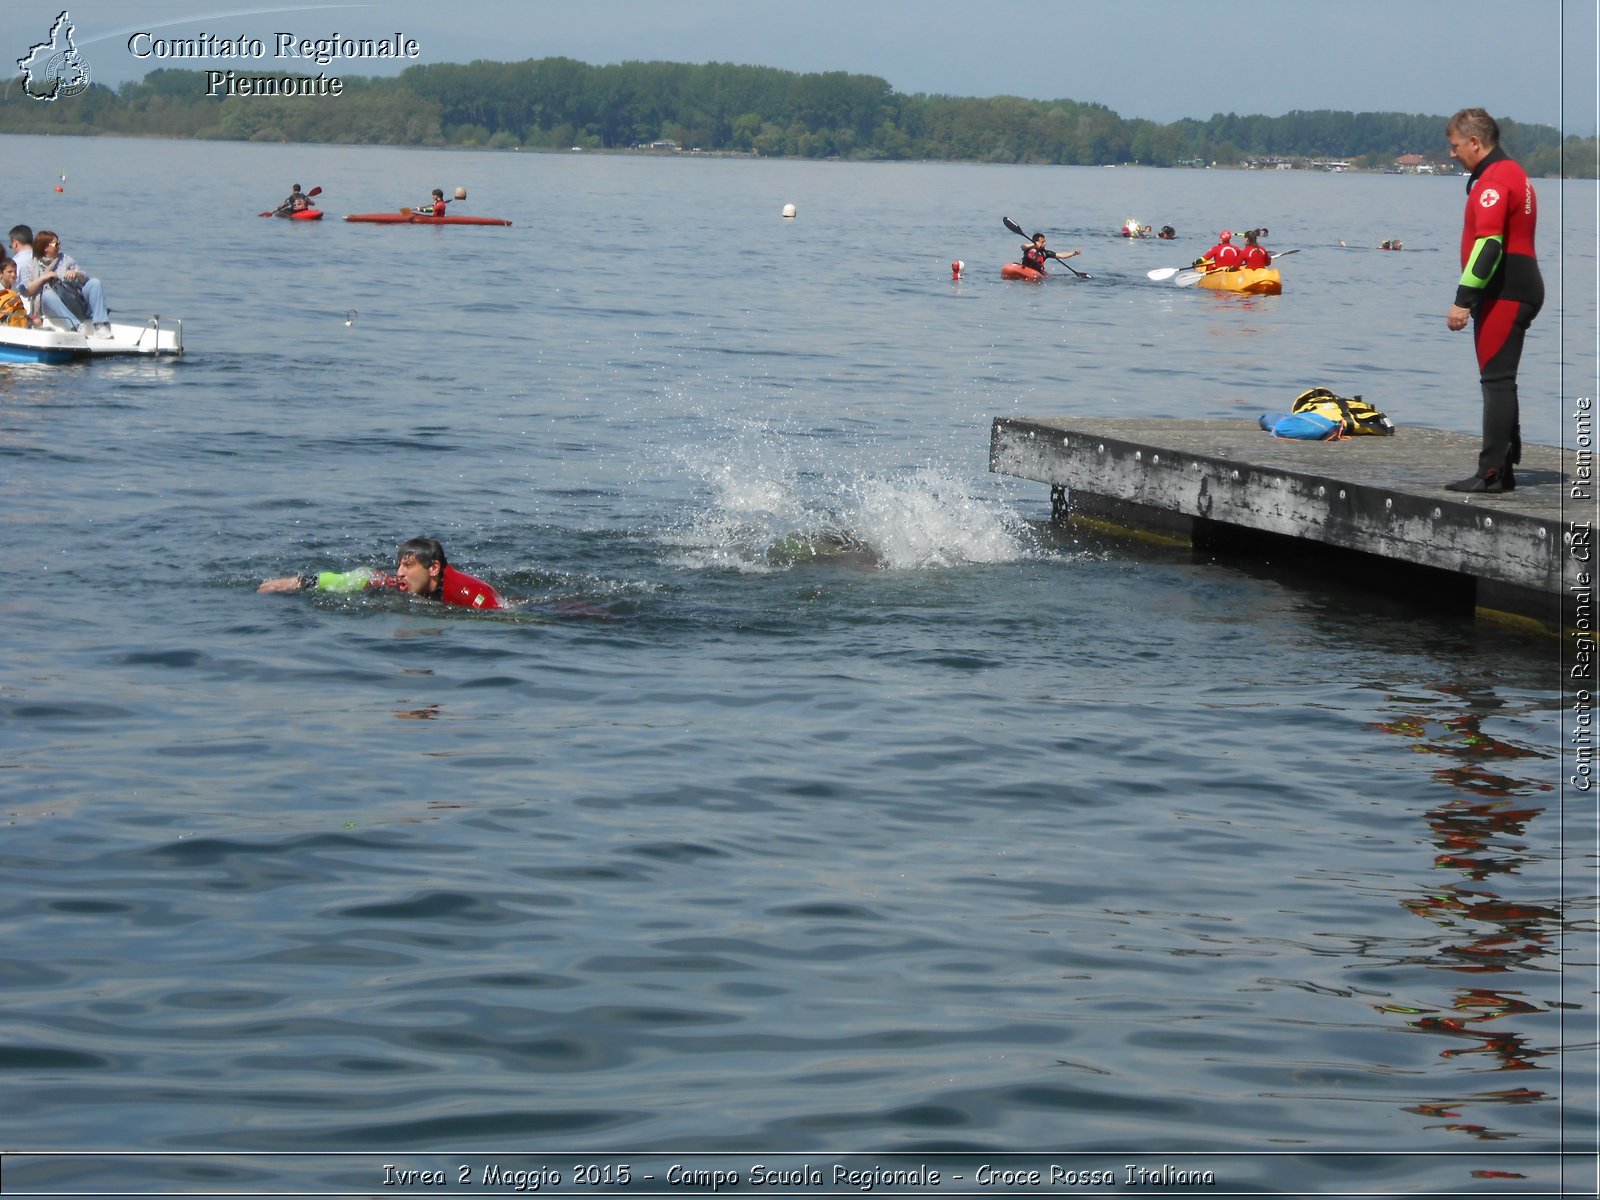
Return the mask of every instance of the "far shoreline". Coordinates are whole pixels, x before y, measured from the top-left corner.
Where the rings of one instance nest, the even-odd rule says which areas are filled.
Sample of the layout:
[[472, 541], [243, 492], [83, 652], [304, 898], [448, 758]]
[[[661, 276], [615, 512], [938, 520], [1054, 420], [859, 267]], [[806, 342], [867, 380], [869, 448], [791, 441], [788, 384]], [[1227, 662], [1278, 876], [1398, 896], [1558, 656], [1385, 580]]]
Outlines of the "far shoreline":
[[[1282, 168], [1240, 163], [1213, 163], [1202, 165], [1166, 165], [1132, 162], [1086, 164], [993, 162], [980, 159], [767, 155], [753, 151], [688, 149], [668, 150], [628, 147], [583, 147], [495, 146], [476, 144], [398, 144], [383, 142], [310, 141], [186, 137], [125, 131], [87, 130], [17, 131], [0, 130], [0, 137], [75, 138], [89, 139], [112, 138], [149, 142], [378, 149], [451, 153], [470, 152], [564, 156], [581, 155], [645, 159], [715, 159], [763, 162], [872, 165], [939, 165], [1018, 168], [1174, 171], [1226, 171], [1255, 174], [1273, 174], [1279, 171], [1334, 175], [1380, 175], [1461, 178], [1466, 174], [1458, 169], [1400, 170], [1347, 164], [1334, 170], [1309, 160]], [[1561, 176], [1577, 183], [1585, 177]]]

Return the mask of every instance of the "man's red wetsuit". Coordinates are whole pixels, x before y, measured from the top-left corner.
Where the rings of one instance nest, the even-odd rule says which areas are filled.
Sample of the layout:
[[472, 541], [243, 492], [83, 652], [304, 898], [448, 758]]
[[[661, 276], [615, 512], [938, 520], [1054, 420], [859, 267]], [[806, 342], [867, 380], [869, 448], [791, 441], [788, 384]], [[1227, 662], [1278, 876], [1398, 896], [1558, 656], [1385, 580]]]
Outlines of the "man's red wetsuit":
[[[443, 568], [438, 591], [430, 597], [448, 605], [487, 610], [505, 609], [509, 607], [490, 585], [447, 564]], [[333, 592], [348, 592], [373, 588], [403, 590], [399, 575], [377, 573], [367, 569], [348, 572], [326, 572], [301, 578], [301, 585]]]
[[1537, 204], [1534, 190], [1522, 168], [1497, 145], [1476, 167], [1469, 180], [1461, 246], [1462, 273], [1454, 303], [1472, 311], [1474, 340], [1483, 399], [1483, 441], [1478, 470], [1479, 478], [1510, 476], [1510, 466], [1520, 460], [1519, 404], [1516, 379], [1526, 331], [1542, 306], [1545, 288], [1535, 254]]
[[[432, 597], [448, 605], [484, 609], [501, 609], [508, 607], [490, 585], [447, 564], [443, 569], [438, 592]], [[400, 582], [397, 577], [385, 576], [380, 586], [398, 587]]]

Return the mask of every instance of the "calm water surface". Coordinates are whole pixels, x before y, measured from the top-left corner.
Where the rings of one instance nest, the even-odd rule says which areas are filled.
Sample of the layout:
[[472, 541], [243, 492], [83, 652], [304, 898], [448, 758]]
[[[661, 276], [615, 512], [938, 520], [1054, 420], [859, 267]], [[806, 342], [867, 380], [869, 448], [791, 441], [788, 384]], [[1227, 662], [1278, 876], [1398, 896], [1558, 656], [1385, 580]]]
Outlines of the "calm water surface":
[[[1475, 431], [1479, 406], [1468, 341], [1445, 332], [1462, 195], [1460, 179], [921, 165], [853, 165], [5, 138], [14, 219], [55, 228], [123, 315], [184, 318], [186, 360], [0, 371], [0, 482], [15, 577], [5, 591], [0, 760], [6, 772], [0, 1056], [8, 1150], [206, 1152], [164, 1185], [272, 1187], [322, 1177], [281, 1153], [716, 1152], [1230, 1155], [1219, 1189], [1476, 1192], [1556, 1187], [1558, 1150], [1594, 1150], [1592, 815], [1561, 790], [1559, 648], [1257, 566], [1099, 544], [1049, 530], [1044, 489], [987, 473], [988, 424], [998, 415], [1257, 416], [1317, 383], [1368, 397], [1399, 423]], [[1523, 374], [1525, 437], [1555, 443], [1594, 363], [1594, 185], [1543, 183], [1543, 253], [1554, 299], [1531, 336]], [[381, 562], [416, 532], [520, 602], [510, 614], [456, 614], [398, 597], [258, 596], [263, 576]], [[1222, 226], [1267, 225], [1284, 259], [1285, 295], [1247, 301], [1148, 283], [1145, 271], [1195, 258]], [[457, 186], [511, 229], [378, 228], [338, 222]], [[1017, 249], [1001, 215], [1047, 231], [1093, 279], [1004, 286], [997, 270]], [[59, 1156], [9, 1164], [8, 1182], [105, 1194], [131, 1184], [100, 1162]], [[324, 188], [320, 225], [256, 219], [296, 181]], [[1114, 237], [1125, 216], [1180, 229], [1175, 245]]]

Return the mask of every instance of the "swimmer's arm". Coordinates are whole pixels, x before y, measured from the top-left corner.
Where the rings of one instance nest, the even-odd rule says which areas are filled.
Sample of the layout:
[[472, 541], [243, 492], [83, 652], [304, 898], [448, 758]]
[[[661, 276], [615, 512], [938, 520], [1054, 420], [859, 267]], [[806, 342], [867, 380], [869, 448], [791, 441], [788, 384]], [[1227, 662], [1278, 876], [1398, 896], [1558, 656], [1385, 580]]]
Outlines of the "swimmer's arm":
[[381, 577], [374, 571], [365, 568], [347, 572], [324, 572], [265, 580], [258, 588], [258, 592], [291, 592], [303, 590], [319, 590], [340, 593], [356, 592], [381, 581]]

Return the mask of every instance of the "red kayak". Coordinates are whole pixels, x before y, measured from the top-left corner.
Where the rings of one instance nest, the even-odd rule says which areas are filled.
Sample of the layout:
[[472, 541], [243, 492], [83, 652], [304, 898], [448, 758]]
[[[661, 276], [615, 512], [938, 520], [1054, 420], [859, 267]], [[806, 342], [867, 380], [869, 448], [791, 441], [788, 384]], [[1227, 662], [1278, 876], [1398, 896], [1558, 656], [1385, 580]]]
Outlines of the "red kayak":
[[434, 216], [411, 213], [389, 212], [385, 213], [351, 214], [343, 218], [348, 222], [386, 224], [453, 225], [511, 226], [511, 220], [477, 216], [457, 215]]
[[309, 221], [320, 220], [324, 215], [322, 211], [314, 208], [309, 208], [299, 211], [283, 211], [275, 213], [277, 217], [295, 220]]
[[1025, 266], [1019, 263], [1006, 263], [1001, 269], [1001, 275], [1003, 279], [1012, 280], [1037, 281], [1045, 280], [1049, 277], [1047, 273]]

